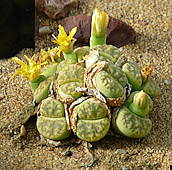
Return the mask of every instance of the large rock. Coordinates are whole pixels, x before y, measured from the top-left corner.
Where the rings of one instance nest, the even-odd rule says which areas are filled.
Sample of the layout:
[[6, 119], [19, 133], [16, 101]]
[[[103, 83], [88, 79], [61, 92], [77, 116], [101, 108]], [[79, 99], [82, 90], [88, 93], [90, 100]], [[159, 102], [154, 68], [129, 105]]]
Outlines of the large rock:
[[35, 6], [39, 11], [43, 12], [49, 17], [55, 19], [64, 18], [67, 14], [72, 8], [76, 8], [78, 5], [78, 0], [35, 0]]
[[[134, 43], [136, 40], [136, 34], [133, 28], [124, 22], [118, 19], [116, 19], [110, 16], [109, 19], [109, 21], [107, 33], [107, 43], [110, 44], [115, 45], [113, 46], [120, 47], [126, 45], [130, 43]], [[79, 42], [88, 44], [89, 42], [90, 35], [91, 31], [91, 16], [72, 16], [68, 17], [57, 22], [61, 25], [64, 26], [65, 29], [68, 33], [73, 27], [77, 27], [78, 29], [76, 35], [75, 33], [75, 37]]]

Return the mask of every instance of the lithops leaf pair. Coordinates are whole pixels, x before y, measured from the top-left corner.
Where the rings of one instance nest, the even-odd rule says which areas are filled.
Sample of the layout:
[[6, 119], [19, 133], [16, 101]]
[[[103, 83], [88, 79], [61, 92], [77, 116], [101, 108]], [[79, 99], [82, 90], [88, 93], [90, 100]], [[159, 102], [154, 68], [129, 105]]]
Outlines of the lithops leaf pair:
[[123, 104], [126, 98], [126, 91], [127, 81], [128, 81], [126, 76], [120, 67], [110, 62], [102, 61], [100, 62], [98, 62], [91, 67], [87, 70], [86, 75], [85, 81], [87, 86], [90, 88], [96, 89], [102, 93], [105, 97], [110, 105], [113, 106], [119, 106]]
[[133, 63], [129, 62], [127, 63], [125, 63], [122, 67], [123, 72], [125, 73], [127, 77], [129, 82], [132, 86], [132, 90], [134, 91], [138, 90], [142, 90], [148, 94], [152, 97], [155, 97], [159, 95], [160, 93], [160, 89], [158, 85], [154, 79], [151, 76], [152, 69], [151, 68], [147, 66], [145, 67], [141, 70]]
[[117, 111], [117, 112], [113, 114], [112, 124], [114, 129], [119, 133], [125, 136], [132, 138], [141, 138], [146, 136], [150, 131], [152, 127], [152, 123], [150, 119], [146, 117], [153, 107], [153, 103], [150, 97], [145, 92], [141, 91], [136, 91], [138, 92], [133, 92], [126, 102], [124, 106]]
[[38, 116], [37, 123], [37, 128], [40, 134], [46, 138], [54, 140], [59, 140], [67, 138], [69, 135], [70, 131], [68, 119], [67, 111], [65, 111], [64, 104], [60, 101], [51, 97], [48, 98], [42, 101], [39, 112], [40, 116]]
[[105, 45], [98, 45], [91, 49], [94, 50], [98, 51], [100, 55], [102, 60], [108, 60], [114, 62], [112, 63], [116, 63], [119, 58], [121, 55], [120, 49], [112, 45], [103, 44]]
[[69, 65], [65, 65], [58, 73], [57, 84], [55, 88], [56, 88], [58, 96], [60, 99], [62, 101], [66, 103], [70, 103], [76, 99], [80, 97], [81, 97], [82, 94], [81, 93], [76, 91], [76, 88], [79, 87], [83, 87], [84, 85], [84, 72], [85, 72], [84, 68], [76, 64], [67, 64]]
[[51, 76], [47, 78], [39, 84], [39, 85], [36, 89], [33, 94], [34, 100], [36, 100], [37, 103], [39, 103], [44, 99], [48, 97], [49, 91], [50, 86], [52, 81], [56, 79], [56, 78], [55, 74], [54, 76]]
[[33, 95], [33, 96], [37, 103], [39, 103], [44, 99], [48, 97], [49, 91], [50, 86], [51, 82], [57, 78], [56, 73], [57, 68], [58, 64], [59, 63], [52, 63], [48, 65], [42, 69], [42, 72], [38, 80], [34, 82], [30, 82], [30, 86], [32, 87]]
[[130, 84], [132, 85], [132, 88], [134, 91], [139, 90], [142, 84], [142, 78], [140, 69], [133, 63], [127, 63], [123, 65], [122, 69], [123, 71], [126, 75]]
[[74, 48], [74, 53], [75, 53], [78, 60], [78, 62], [82, 61], [85, 56], [88, 55], [90, 51], [90, 47], [88, 46], [82, 46], [84, 47], [79, 47], [75, 49]]
[[94, 98], [87, 98], [83, 100], [81, 99], [79, 99], [72, 104], [70, 108], [71, 116], [71, 120], [72, 128], [74, 132], [79, 138], [85, 141], [94, 142], [95, 142], [103, 138], [107, 133], [109, 129], [110, 125], [110, 112], [107, 106], [103, 103]]
[[95, 47], [91, 49], [90, 48], [89, 54], [82, 58], [85, 60], [86, 68], [92, 67], [95, 63], [102, 61], [105, 61], [111, 63], [116, 63], [118, 60], [121, 54], [120, 50], [117, 48], [111, 45], [106, 45], [107, 44], [103, 45], [98, 45]]
[[159, 95], [160, 95], [160, 88], [155, 80], [150, 77], [144, 82], [146, 83], [143, 83], [142, 87], [143, 91], [150, 95], [151, 97], [155, 97]]

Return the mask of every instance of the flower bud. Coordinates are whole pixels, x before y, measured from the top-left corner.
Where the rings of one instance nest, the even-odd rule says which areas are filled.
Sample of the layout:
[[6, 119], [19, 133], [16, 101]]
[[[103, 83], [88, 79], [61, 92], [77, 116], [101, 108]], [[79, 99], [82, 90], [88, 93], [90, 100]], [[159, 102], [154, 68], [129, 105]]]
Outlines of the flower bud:
[[145, 117], [151, 110], [150, 106], [152, 105], [150, 97], [145, 93], [145, 92], [141, 91], [139, 92], [133, 97], [133, 101], [129, 106], [130, 111], [131, 111], [136, 114], [142, 117]]
[[141, 91], [139, 93], [134, 96], [133, 103], [139, 107], [140, 108], [145, 108], [147, 106], [148, 102], [149, 101], [148, 96], [145, 92]]
[[109, 19], [108, 15], [104, 12], [101, 12], [97, 9], [95, 9], [92, 16], [92, 34], [98, 37], [100, 37], [105, 36], [107, 29], [107, 27]]

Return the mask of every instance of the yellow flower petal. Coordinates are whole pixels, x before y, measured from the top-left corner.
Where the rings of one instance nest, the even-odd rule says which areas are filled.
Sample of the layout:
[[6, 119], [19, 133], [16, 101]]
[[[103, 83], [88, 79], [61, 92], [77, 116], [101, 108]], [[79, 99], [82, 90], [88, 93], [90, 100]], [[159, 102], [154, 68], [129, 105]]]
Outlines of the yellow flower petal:
[[75, 43], [76, 39], [72, 37], [75, 35], [75, 34], [77, 30], [77, 27], [73, 28], [70, 32], [69, 35], [69, 37], [66, 33], [63, 26], [59, 25], [59, 34], [57, 38], [53, 35], [53, 38], [56, 40], [51, 41], [60, 45], [59, 50], [60, 48], [60, 52], [58, 52], [58, 54], [59, 56], [61, 51], [68, 53], [66, 52], [69, 52], [73, 50], [74, 41]]
[[70, 31], [69, 36], [71, 38], [73, 38], [77, 31], [77, 27], [75, 27]]
[[30, 66], [37, 64], [36, 63], [33, 59], [32, 61], [32, 57], [31, 59], [29, 58], [25, 55], [24, 56], [27, 60]]
[[18, 58], [17, 57], [13, 57], [12, 60], [13, 61], [14, 61], [23, 67], [27, 67], [27, 64], [26, 64]]
[[63, 26], [59, 25], [59, 36], [62, 36], [67, 37], [67, 35], [65, 31]]
[[28, 58], [27, 56], [23, 56], [27, 59], [28, 63], [28, 65], [16, 57], [15, 56], [12, 60], [16, 62], [21, 65], [21, 68], [17, 69], [15, 73], [11, 78], [16, 76], [17, 75], [22, 75], [24, 77], [28, 78], [30, 80], [34, 80], [39, 77], [39, 76], [41, 72], [41, 63], [39, 62], [37, 63], [32, 59], [36, 56], [31, 57], [33, 58]]
[[55, 62], [55, 58], [59, 57], [58, 54], [59, 49], [57, 47], [50, 49], [49, 47], [47, 51], [46, 51], [42, 49], [41, 49], [40, 53], [39, 60], [41, 63], [41, 65], [45, 65], [49, 62], [47, 61]]

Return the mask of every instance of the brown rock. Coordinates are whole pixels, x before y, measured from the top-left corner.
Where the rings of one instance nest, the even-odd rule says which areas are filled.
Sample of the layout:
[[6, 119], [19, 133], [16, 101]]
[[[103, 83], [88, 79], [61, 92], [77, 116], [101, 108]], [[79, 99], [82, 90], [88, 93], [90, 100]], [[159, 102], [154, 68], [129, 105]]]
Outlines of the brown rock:
[[[136, 34], [133, 28], [124, 22], [121, 21], [112, 17], [108, 17], [110, 18], [109, 21], [107, 33], [107, 44], [111, 44], [117, 47], [120, 47], [128, 44], [133, 43], [136, 41]], [[78, 42], [84, 43], [88, 44], [91, 32], [91, 16], [72, 16], [68, 17], [57, 22], [61, 25], [64, 26], [65, 29], [68, 33], [73, 27], [77, 27], [78, 29], [76, 35], [75, 33], [75, 38], [76, 38]]]
[[68, 17], [57, 22], [61, 25], [64, 26], [66, 32], [69, 32], [73, 27], [77, 27], [77, 34], [76, 32], [75, 37], [77, 40], [78, 41], [82, 43], [88, 43], [89, 41], [90, 36], [91, 32], [91, 17], [89, 16], [72, 16]]
[[39, 11], [43, 12], [49, 17], [55, 19], [64, 18], [71, 9], [72, 8], [74, 8], [78, 7], [78, 0], [35, 0], [35, 6]]
[[21, 125], [20, 130], [20, 136], [22, 136], [22, 137], [26, 135], [26, 129], [24, 125]]
[[110, 44], [111, 44], [117, 47], [125, 46], [125, 45], [136, 42], [136, 34], [133, 28], [124, 22], [123, 22], [120, 20], [116, 19], [112, 17], [110, 17], [110, 20], [108, 26], [108, 31], [107, 35], [108, 35], [107, 39], [107, 43]]

